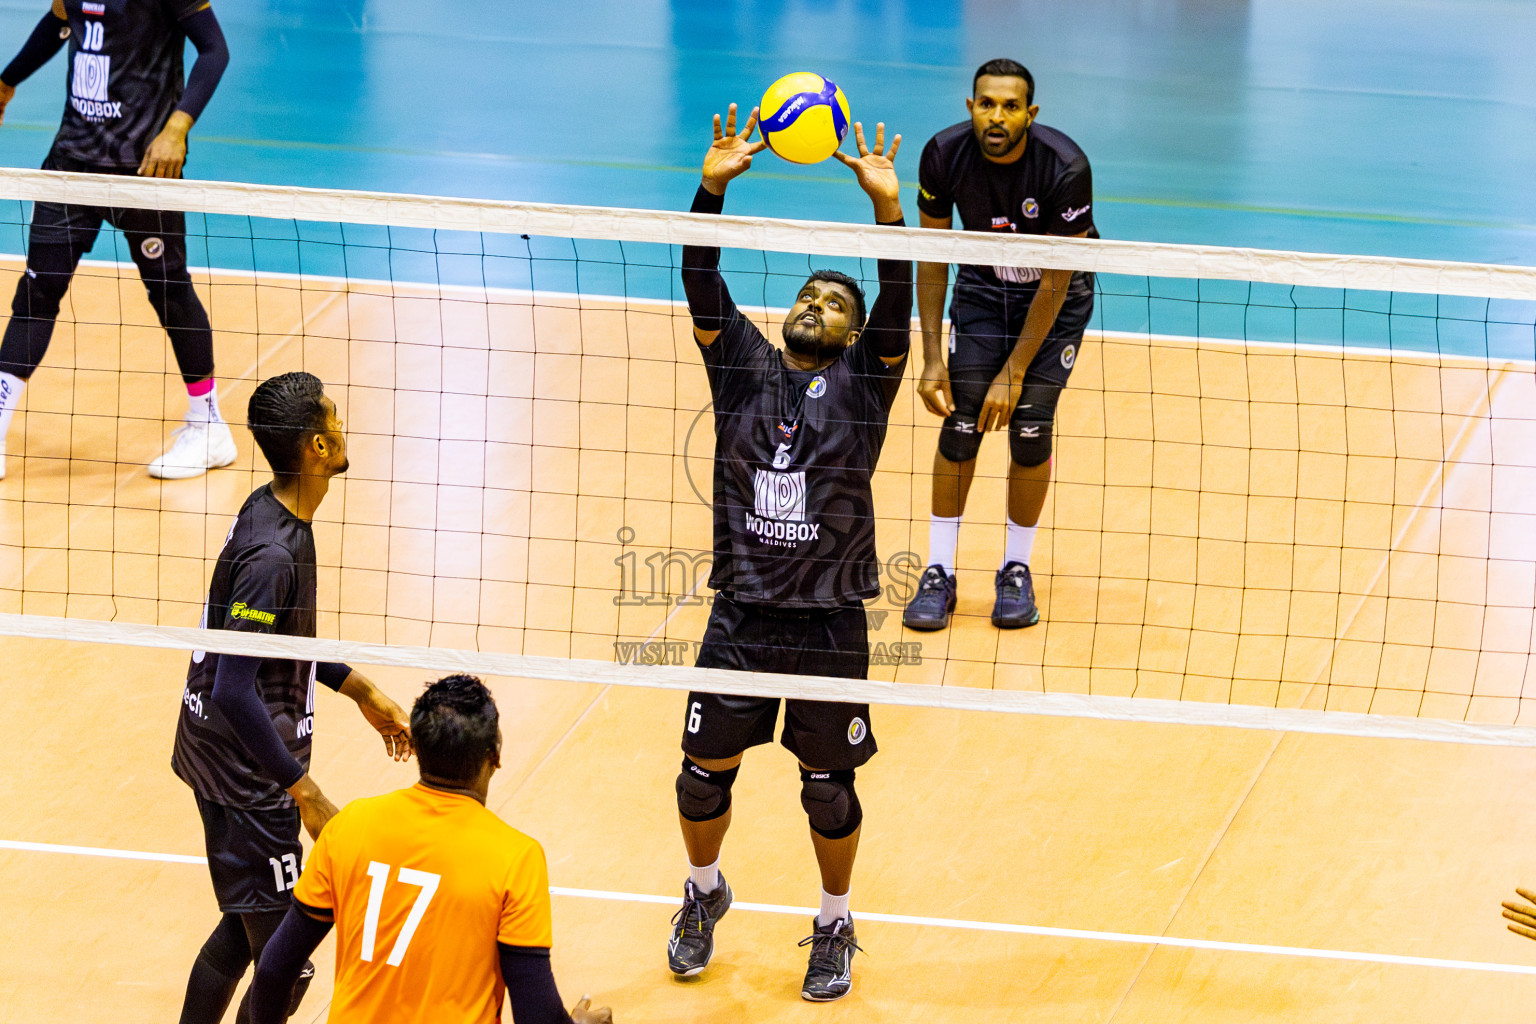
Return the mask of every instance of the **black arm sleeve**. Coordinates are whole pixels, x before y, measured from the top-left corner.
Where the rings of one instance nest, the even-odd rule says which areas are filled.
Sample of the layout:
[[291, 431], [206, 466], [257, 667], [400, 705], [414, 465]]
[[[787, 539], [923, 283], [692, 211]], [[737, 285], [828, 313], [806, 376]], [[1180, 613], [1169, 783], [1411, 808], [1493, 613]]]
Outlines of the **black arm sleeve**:
[[262, 659], [225, 654], [219, 657], [211, 699], [231, 725], [242, 744], [261, 766], [265, 773], [285, 789], [298, 782], [306, 771], [288, 751], [277, 731], [256, 687], [256, 678]]
[[286, 1021], [294, 987], [305, 963], [332, 928], [331, 923], [314, 920], [297, 906], [292, 906], [262, 952], [251, 987], [249, 1008], [251, 1024], [282, 1024]]
[[343, 663], [316, 663], [316, 680], [333, 691], [339, 691], [352, 671], [351, 667]]
[[[722, 331], [736, 310], [719, 269], [720, 249], [716, 247], [683, 246], [681, 276], [693, 323], [699, 330]], [[723, 195], [716, 196], [700, 185], [689, 212], [719, 214], [723, 208]]]
[[181, 21], [181, 27], [196, 49], [198, 55], [189, 74], [178, 109], [186, 113], [195, 120], [199, 118], [218, 85], [229, 63], [229, 51], [219, 23], [211, 7], [205, 7]]
[[0, 74], [0, 81], [13, 88], [27, 79], [51, 59], [64, 45], [68, 31], [68, 20], [56, 18], [50, 9], [41, 19], [15, 58]]
[[[872, 352], [882, 358], [892, 358], [909, 353], [913, 294], [913, 265], [909, 260], [878, 260], [877, 269], [880, 288], [859, 343], [869, 345]], [[885, 226], [904, 226], [904, 219], [899, 218]]]
[[511, 1004], [514, 1024], [573, 1024], [563, 1005], [552, 972], [549, 949], [545, 947], [510, 946], [498, 942], [500, 966]]

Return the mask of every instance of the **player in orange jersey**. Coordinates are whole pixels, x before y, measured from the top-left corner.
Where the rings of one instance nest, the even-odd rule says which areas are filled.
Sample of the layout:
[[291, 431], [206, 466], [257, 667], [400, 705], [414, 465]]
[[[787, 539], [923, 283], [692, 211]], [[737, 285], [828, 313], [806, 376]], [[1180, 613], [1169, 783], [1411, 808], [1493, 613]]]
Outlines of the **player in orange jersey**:
[[335, 988], [329, 1018], [333, 1024], [488, 1024], [500, 1021], [504, 994], [509, 995], [516, 1024], [611, 1024], [611, 1010], [590, 1008], [585, 998], [567, 1015], [550, 968], [551, 912], [545, 856], [538, 842], [510, 827], [484, 806], [492, 774], [499, 768], [501, 737], [496, 706], [488, 689], [473, 676], [452, 675], [429, 685], [413, 706], [410, 722], [421, 775], [418, 785], [381, 796], [354, 801], [325, 825], [294, 891], [295, 903], [263, 953], [253, 985], [250, 1024], [282, 1024], [293, 986], [306, 960], [334, 925], [337, 929]]

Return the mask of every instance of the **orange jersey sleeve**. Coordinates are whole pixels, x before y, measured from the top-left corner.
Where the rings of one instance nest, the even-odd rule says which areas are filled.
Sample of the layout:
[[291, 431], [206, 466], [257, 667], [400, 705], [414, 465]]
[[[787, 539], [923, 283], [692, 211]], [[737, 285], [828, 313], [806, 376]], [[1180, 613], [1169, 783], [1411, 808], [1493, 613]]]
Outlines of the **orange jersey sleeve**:
[[497, 939], [500, 943], [513, 946], [552, 947], [552, 914], [546, 858], [541, 846], [530, 839], [520, 857], [514, 862], [504, 885], [503, 899]]
[[339, 813], [323, 829], [306, 862], [299, 880], [293, 891], [294, 899], [312, 908], [334, 911], [336, 905], [335, 892], [332, 881], [331, 848], [330, 840], [339, 832], [336, 826], [341, 819]]

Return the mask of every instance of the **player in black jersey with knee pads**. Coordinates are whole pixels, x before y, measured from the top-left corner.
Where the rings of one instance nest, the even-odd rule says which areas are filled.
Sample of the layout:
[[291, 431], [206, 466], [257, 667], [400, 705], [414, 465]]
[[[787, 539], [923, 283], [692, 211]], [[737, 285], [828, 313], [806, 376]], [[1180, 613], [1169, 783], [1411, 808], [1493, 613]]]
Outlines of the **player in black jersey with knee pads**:
[[[955, 280], [947, 361], [942, 336], [943, 305], [948, 283], [948, 265], [919, 263], [916, 283], [925, 359], [918, 390], [929, 411], [944, 418], [934, 462], [929, 564], [903, 617], [906, 627], [923, 630], [945, 629], [956, 604], [955, 558], [960, 523], [984, 433], [1007, 430], [1009, 445], [1005, 550], [996, 578], [992, 623], [999, 628], [1021, 628], [1039, 622], [1029, 565], [1035, 531], [1050, 482], [1053, 427], [1057, 402], [1076, 360], [1095, 299], [1092, 274], [1008, 267], [961, 266]], [[1091, 174], [1086, 155], [1061, 132], [1037, 123], [1033, 78], [1023, 66], [1011, 60], [993, 60], [977, 69], [967, 106], [972, 118], [941, 131], [926, 145], [920, 165], [919, 207], [922, 227], [950, 229], [958, 206], [962, 230], [1098, 237], [1093, 224]]]
[[[719, 249], [683, 248], [682, 277], [714, 404], [714, 560], [709, 586], [718, 591], [698, 658], [699, 667], [867, 679], [869, 649], [863, 601], [879, 595], [871, 481], [910, 348], [911, 263], [879, 260], [880, 293], [868, 312], [859, 282], [836, 271], [817, 271], [806, 281], [782, 326], [784, 349], [777, 348], [734, 306], [718, 269]], [[867, 704], [788, 699], [781, 741], [800, 761], [801, 795], [822, 880], [821, 906], [806, 944], [812, 947], [801, 995], [812, 1002], [837, 999], [849, 992], [856, 940], [848, 898], [862, 820], [854, 771], [876, 753]], [[718, 869], [721, 845], [731, 820], [731, 793], [745, 749], [773, 741], [780, 700], [694, 691], [688, 697], [676, 796], [691, 871], [668, 949], [669, 968], [678, 976], [697, 975], [712, 959], [714, 925], [731, 906], [732, 892]], [[746, 170], [763, 143], [749, 143], [757, 111], [738, 136], [733, 105], [722, 132], [719, 116], [692, 212], [720, 213], [727, 182]], [[900, 136], [885, 151], [883, 124], [870, 151], [857, 125], [858, 160], [837, 154], [873, 201], [877, 223], [902, 224], [899, 185], [892, 163]]]

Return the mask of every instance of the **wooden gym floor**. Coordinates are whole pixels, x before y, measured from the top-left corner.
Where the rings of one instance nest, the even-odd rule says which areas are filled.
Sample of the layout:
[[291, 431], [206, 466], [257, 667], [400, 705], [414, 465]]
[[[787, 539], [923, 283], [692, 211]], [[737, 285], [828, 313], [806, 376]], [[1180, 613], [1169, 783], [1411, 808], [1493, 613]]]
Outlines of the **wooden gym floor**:
[[[924, 921], [861, 920], [854, 994], [829, 1007], [798, 1000], [806, 919], [740, 908], [720, 926], [717, 960], [698, 982], [673, 982], [662, 960], [672, 905], [620, 898], [677, 894], [685, 871], [671, 795], [683, 699], [651, 689], [495, 680], [507, 739], [490, 806], [546, 846], [556, 896], [556, 975], [569, 1002], [588, 992], [626, 1021], [824, 1020], [1223, 1021], [1489, 1020], [1517, 1016], [1536, 995], [1530, 975], [980, 930], [979, 922], [1536, 966], [1536, 949], [1503, 931], [1497, 902], [1536, 879], [1524, 796], [1536, 774], [1536, 751], [893, 708], [873, 713], [883, 752], [859, 777], [867, 815], [853, 910]], [[1001, 481], [978, 479], [961, 545], [961, 616], [948, 633], [917, 638], [899, 628], [900, 593], [882, 595], [876, 642], [922, 641], [921, 662], [876, 670], [906, 681], [1336, 708], [1504, 722], [1521, 721], [1532, 645], [1530, 368], [1109, 337], [1086, 345], [1062, 408], [1055, 485], [1034, 560], [1045, 622], [999, 635], [985, 621], [1001, 538]], [[354, 469], [320, 512], [322, 635], [612, 660], [615, 640], [698, 639], [707, 609], [650, 596], [648, 556], [696, 552], [708, 543], [708, 437], [704, 380], [683, 321], [666, 308], [461, 293], [221, 276], [203, 284], [217, 328], [223, 407], [238, 422], [253, 380], [302, 366], [328, 381], [348, 423]], [[131, 272], [94, 266], [77, 280], [54, 346], [11, 433], [9, 475], [0, 485], [0, 610], [183, 625], [197, 622], [209, 565], [242, 498], [262, 479], [240, 428], [241, 461], [202, 480], [160, 485], [143, 474], [181, 408], [167, 347]], [[203, 851], [191, 796], [167, 768], [185, 655], [33, 640], [2, 640], [14, 730], [0, 840], [194, 857]], [[0, 1018], [20, 1021], [173, 1019], [192, 958], [218, 915], [200, 865], [42, 850], [0, 849], [0, 909], [9, 927], [0, 978]], [[818, 889], [790, 755], [775, 746], [749, 754], [723, 865], [742, 902], [811, 906]], [[928, 465], [937, 421], [918, 410], [908, 381], [899, 399], [877, 482], [881, 556], [924, 551]], [[313, 773], [337, 802], [410, 783], [343, 700], [321, 701]], [[324, 1019], [331, 961], [330, 943], [298, 1020]], [[407, 703], [427, 674], [380, 669], [375, 678]], [[663, 591], [703, 592], [674, 557]], [[1004, 453], [989, 441], [982, 466], [1001, 471]]]

